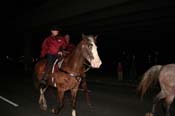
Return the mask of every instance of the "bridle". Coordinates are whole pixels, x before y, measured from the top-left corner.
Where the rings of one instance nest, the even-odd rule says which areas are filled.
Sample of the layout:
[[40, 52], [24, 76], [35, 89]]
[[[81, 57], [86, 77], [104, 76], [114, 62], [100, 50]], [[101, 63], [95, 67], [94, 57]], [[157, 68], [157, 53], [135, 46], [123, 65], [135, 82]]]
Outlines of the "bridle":
[[86, 62], [88, 61], [86, 61], [82, 64], [86, 67], [88, 68], [83, 69], [85, 70], [79, 73], [75, 73], [69, 72], [65, 70], [60, 67], [59, 71], [60, 71], [72, 77], [76, 78], [76, 80], [81, 80], [79, 79], [85, 76], [83, 76], [84, 74], [85, 73], [91, 69], [89, 68], [93, 68], [92, 67], [91, 65]]
[[86, 61], [83, 63], [86, 67], [87, 66], [87, 68], [85, 68], [85, 70], [80, 73], [75, 73], [69, 72], [65, 70], [60, 67], [59, 70], [60, 71], [70, 76], [70, 77], [74, 77], [79, 83], [82, 77], [83, 78], [84, 77], [84, 73], [85, 73], [91, 69], [89, 68], [92, 68], [91, 64], [90, 66]]
[[86, 63], [83, 64], [87, 66], [89, 66], [82, 72], [85, 73], [90, 70], [91, 67], [92, 69], [92, 66]]
[[83, 74], [90, 70], [91, 67], [92, 66], [86, 63], [83, 64], [87, 66], [88, 66], [83, 72], [76, 74], [78, 73], [72, 73], [65, 70], [61, 68], [59, 68], [59, 71], [63, 72], [63, 73], [67, 74], [72, 77], [78, 78], [79, 77], [83, 77], [82, 74]]

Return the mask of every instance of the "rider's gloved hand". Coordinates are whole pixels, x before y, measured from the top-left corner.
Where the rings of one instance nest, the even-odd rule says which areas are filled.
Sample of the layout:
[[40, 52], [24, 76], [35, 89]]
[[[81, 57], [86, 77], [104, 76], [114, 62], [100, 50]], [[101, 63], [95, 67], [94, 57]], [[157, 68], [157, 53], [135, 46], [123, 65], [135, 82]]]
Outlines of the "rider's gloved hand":
[[59, 59], [57, 60], [61, 60], [62, 58], [63, 53], [62, 52], [58, 52], [57, 58]]

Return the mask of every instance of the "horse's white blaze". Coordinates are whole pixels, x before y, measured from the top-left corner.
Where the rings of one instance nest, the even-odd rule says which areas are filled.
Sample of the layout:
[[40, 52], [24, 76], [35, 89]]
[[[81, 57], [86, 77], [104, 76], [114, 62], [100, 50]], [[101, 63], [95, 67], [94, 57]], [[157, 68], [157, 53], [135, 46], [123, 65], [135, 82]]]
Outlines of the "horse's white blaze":
[[72, 111], [72, 116], [76, 116], [76, 112], [74, 108]]
[[89, 41], [90, 39], [92, 46], [93, 44], [92, 48], [92, 52], [94, 59], [90, 61], [92, 67], [95, 68], [99, 68], [102, 63], [100, 57], [99, 57], [96, 44], [95, 45], [94, 41], [92, 37], [89, 37]]

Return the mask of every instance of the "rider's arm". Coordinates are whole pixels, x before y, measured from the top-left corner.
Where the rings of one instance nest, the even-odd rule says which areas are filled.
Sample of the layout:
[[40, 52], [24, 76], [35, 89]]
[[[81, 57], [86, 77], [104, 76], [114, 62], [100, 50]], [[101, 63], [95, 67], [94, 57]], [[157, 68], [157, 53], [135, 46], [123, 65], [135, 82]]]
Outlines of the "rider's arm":
[[46, 38], [43, 42], [41, 47], [41, 51], [40, 56], [41, 58], [45, 57], [48, 47], [48, 38]]

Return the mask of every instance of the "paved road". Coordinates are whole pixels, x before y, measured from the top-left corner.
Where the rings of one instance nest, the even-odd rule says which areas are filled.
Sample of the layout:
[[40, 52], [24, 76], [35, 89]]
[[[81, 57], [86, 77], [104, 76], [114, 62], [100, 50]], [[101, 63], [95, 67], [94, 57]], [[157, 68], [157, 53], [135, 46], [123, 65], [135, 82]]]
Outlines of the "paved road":
[[[124, 86], [115, 86], [103, 85], [91, 82], [92, 83], [88, 83], [89, 88], [90, 92], [91, 101], [93, 106], [90, 109], [87, 105], [85, 101], [85, 97], [83, 92], [79, 90], [77, 105], [77, 112], [78, 116], [144, 116], [145, 113], [150, 111], [151, 109], [151, 101], [152, 95], [148, 96], [145, 97], [143, 101], [141, 101], [136, 93], [136, 89], [132, 87]], [[38, 99], [38, 91], [34, 88], [32, 80], [27, 76], [19, 76], [10, 75], [12, 76], [3, 75], [1, 76], [0, 87], [0, 96], [2, 96], [14, 102], [19, 105], [19, 107], [15, 107], [0, 99], [0, 116], [53, 116], [53, 114], [48, 111], [44, 112], [39, 110]], [[71, 106], [69, 94], [68, 92], [66, 95], [64, 107], [59, 116], [71, 116]], [[159, 116], [163, 116], [163, 114], [160, 109], [162, 109], [162, 103], [160, 103], [158, 107], [159, 111]], [[56, 99], [50, 99], [52, 98], [48, 97], [48, 104], [54, 103]], [[174, 103], [171, 109], [172, 111], [175, 107]], [[173, 113], [170, 115], [175, 116], [175, 112], [171, 111]], [[50, 96], [50, 94], [47, 95]]]

